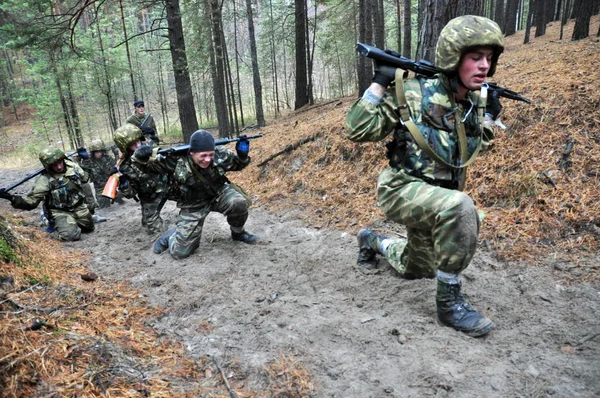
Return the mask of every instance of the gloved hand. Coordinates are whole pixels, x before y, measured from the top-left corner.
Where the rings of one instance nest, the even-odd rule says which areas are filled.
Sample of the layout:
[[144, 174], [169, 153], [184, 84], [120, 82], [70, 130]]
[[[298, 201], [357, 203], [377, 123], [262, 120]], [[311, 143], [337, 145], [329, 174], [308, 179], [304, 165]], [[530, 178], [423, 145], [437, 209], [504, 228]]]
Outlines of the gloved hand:
[[239, 137], [239, 141], [236, 144], [236, 150], [238, 157], [242, 160], [243, 160], [247, 159], [250, 148], [250, 143], [248, 139], [247, 139], [245, 135]]
[[113, 166], [110, 171], [109, 174], [110, 175], [116, 174], [120, 172], [119, 171], [117, 167], [118, 166]]
[[5, 188], [1, 188], [0, 191], [0, 197], [1, 199], [5, 199], [11, 201], [12, 201], [13, 195], [8, 192], [7, 192]]
[[153, 151], [151, 146], [145, 145], [141, 145], [135, 150], [134, 155], [135, 159], [141, 163], [147, 163], [149, 160], [151, 156]]
[[[381, 65], [376, 61], [374, 62], [375, 72], [372, 81], [381, 85], [387, 88], [395, 79], [395, 68], [385, 65]], [[393, 50], [385, 49], [384, 52], [395, 57], [400, 57], [399, 53]]]
[[79, 147], [76, 152], [77, 152], [78, 157], [85, 159], [89, 158], [89, 154], [86, 148], [84, 147]]
[[500, 97], [498, 91], [488, 88], [488, 96], [486, 105], [486, 109], [485, 113], [489, 115], [493, 120], [497, 119], [503, 108], [501, 104], [499, 99]]
[[127, 178], [123, 175], [119, 178], [119, 181], [118, 190], [123, 191], [121, 190], [125, 190], [129, 188], [129, 182]]

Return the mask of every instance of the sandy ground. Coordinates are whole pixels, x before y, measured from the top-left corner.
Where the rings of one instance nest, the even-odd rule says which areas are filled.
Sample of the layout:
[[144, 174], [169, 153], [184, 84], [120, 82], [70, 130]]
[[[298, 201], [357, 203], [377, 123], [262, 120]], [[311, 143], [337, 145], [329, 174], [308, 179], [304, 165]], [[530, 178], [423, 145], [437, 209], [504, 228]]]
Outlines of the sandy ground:
[[[251, 246], [232, 241], [224, 217], [214, 212], [206, 220], [200, 249], [188, 259], [176, 261], [167, 253], [156, 255], [151, 250], [154, 238], [140, 228], [141, 211], [134, 201], [98, 212], [109, 219], [80, 242], [64, 243], [68, 247], [89, 251], [93, 258], [89, 267], [103, 278], [131, 281], [151, 303], [169, 309], [163, 317], [147, 321], [160, 333], [182, 340], [193, 358], [208, 354], [237, 361], [245, 373], [247, 386], [260, 389], [261, 381], [258, 370], [284, 353], [291, 353], [312, 372], [317, 389], [315, 397], [591, 397], [600, 395], [600, 287], [588, 284], [564, 284], [553, 270], [571, 265], [550, 263], [544, 268], [498, 262], [491, 253], [479, 252], [464, 274], [464, 291], [473, 305], [494, 320], [498, 327], [486, 338], [474, 339], [439, 324], [435, 311], [435, 282], [431, 280], [408, 281], [399, 278], [383, 259], [374, 271], [363, 271], [356, 266], [357, 246], [355, 236], [349, 232], [311, 228], [294, 220], [294, 212], [280, 218], [261, 208], [251, 208], [247, 230], [262, 237], [260, 245]], [[27, 173], [3, 170], [0, 185], [5, 186]], [[169, 202], [162, 213], [173, 224], [178, 210]], [[393, 233], [394, 227], [382, 222], [377, 231]], [[26, 191], [27, 185], [17, 191]]]

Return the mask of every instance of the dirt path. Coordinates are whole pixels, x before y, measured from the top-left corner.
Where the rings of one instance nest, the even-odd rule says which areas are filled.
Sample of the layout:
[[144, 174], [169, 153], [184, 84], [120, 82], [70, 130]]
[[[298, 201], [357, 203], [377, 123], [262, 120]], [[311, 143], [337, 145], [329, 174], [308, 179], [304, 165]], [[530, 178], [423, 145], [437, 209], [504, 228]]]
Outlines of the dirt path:
[[[97, 225], [97, 231], [65, 246], [91, 251], [93, 258], [90, 267], [102, 277], [131, 281], [152, 303], [170, 309], [163, 318], [148, 321], [158, 331], [182, 340], [193, 358], [211, 354], [219, 358], [236, 358], [247, 375], [248, 384], [258, 389], [262, 385], [257, 370], [283, 353], [291, 353], [313, 373], [318, 397], [481, 397], [485, 396], [520, 397], [590, 397], [600, 395], [600, 287], [590, 285], [562, 285], [552, 274], [552, 264], [545, 268], [529, 268], [497, 262], [489, 253], [479, 253], [464, 275], [464, 289], [473, 304], [496, 322], [498, 328], [486, 338], [474, 339], [438, 324], [435, 313], [435, 284], [432, 280], [409, 281], [397, 277], [383, 260], [375, 271], [363, 272], [355, 266], [357, 247], [355, 237], [347, 232], [308, 228], [293, 220], [293, 216], [277, 217], [262, 209], [252, 208], [246, 229], [262, 237], [261, 245], [251, 246], [231, 241], [225, 220], [220, 214], [211, 214], [206, 221], [200, 249], [188, 259], [175, 261], [167, 254], [155, 255], [151, 249], [154, 238], [141, 230], [139, 205], [131, 201], [100, 212], [110, 220]], [[173, 223], [178, 212], [173, 203], [168, 203], [162, 215]], [[11, 175], [3, 172], [0, 187], [10, 183]]]

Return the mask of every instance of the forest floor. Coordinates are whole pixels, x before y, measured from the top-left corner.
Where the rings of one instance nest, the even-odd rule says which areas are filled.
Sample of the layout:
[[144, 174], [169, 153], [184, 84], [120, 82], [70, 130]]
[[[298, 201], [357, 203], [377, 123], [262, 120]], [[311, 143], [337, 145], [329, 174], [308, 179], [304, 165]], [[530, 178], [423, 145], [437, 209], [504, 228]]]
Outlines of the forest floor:
[[[109, 220], [78, 242], [60, 244], [55, 250], [75, 260], [63, 273], [95, 272], [99, 280], [77, 287], [78, 295], [102, 284], [119, 286], [117, 293], [98, 293], [106, 323], [85, 330], [96, 342], [85, 347], [103, 347], [103, 359], [112, 372], [127, 369], [132, 388], [112, 392], [112, 396], [230, 396], [223, 379], [239, 397], [468, 397], [491, 396], [540, 397], [591, 397], [600, 395], [600, 301], [598, 171], [600, 110], [598, 69], [598, 37], [575, 43], [558, 41], [551, 26], [546, 36], [522, 47], [522, 32], [509, 42], [502, 67], [510, 69], [498, 81], [534, 100], [532, 107], [505, 102], [505, 119], [511, 121], [508, 131], [500, 134], [497, 147], [482, 157], [470, 174], [471, 194], [485, 213], [480, 249], [464, 276], [464, 291], [473, 305], [495, 321], [497, 328], [486, 338], [474, 339], [439, 324], [435, 311], [435, 281], [427, 280], [408, 281], [398, 277], [382, 258], [376, 270], [366, 271], [356, 266], [356, 231], [365, 225], [392, 236], [403, 236], [403, 228], [389, 223], [376, 207], [374, 185], [378, 171], [385, 166], [382, 143], [357, 145], [344, 140], [343, 119], [352, 99], [348, 97], [288, 114], [261, 130], [265, 137], [251, 142], [254, 167], [232, 174], [255, 198], [246, 229], [262, 238], [254, 247], [231, 241], [225, 220], [218, 213], [208, 216], [199, 250], [186, 260], [174, 261], [168, 254], [154, 255], [151, 249], [154, 238], [141, 230], [139, 205], [131, 201], [98, 212]], [[108, 390], [111, 378], [98, 379], [91, 366], [81, 372], [85, 381], [44, 386], [36, 379], [38, 396], [50, 396], [58, 391], [76, 396], [70, 388]], [[84, 321], [73, 322], [67, 318], [54, 323], [54, 330], [19, 330], [19, 336], [32, 345], [42, 337], [81, 338]], [[19, 212], [1, 201], [0, 211], [15, 223], [14, 231], [39, 245], [49, 237], [23, 232], [39, 222], [38, 212]], [[6, 372], [31, 357], [49, 368], [48, 350], [42, 345], [19, 356], [19, 361], [0, 356], [0, 369]], [[2, 169], [0, 186], [7, 186], [32, 170]], [[565, 169], [556, 165], [570, 136], [577, 142]], [[25, 278], [20, 278], [6, 297], [15, 304], [24, 296]], [[148, 364], [149, 357], [167, 358], [162, 338], [178, 342], [183, 349], [169, 351], [168, 359]], [[562, 74], [549, 84], [536, 75], [545, 67]], [[169, 201], [162, 216], [173, 225], [178, 211]], [[174, 367], [174, 362], [182, 364], [176, 373], [159, 376], [161, 366]], [[76, 343], [65, 344], [62, 366], [66, 366]], [[134, 313], [143, 326], [117, 323]], [[28, 312], [3, 314], [6, 325]], [[563, 54], [579, 54], [566, 68]], [[306, 143], [285, 151], [286, 147], [305, 139]], [[19, 267], [2, 265], [3, 273]], [[33, 321], [33, 313], [18, 322]], [[12, 376], [13, 386], [23, 374]], [[26, 193], [29, 183], [16, 190]], [[139, 348], [144, 340], [156, 342]], [[266, 162], [279, 151], [286, 152]], [[40, 286], [58, 286], [55, 281]], [[597, 17], [591, 30], [598, 29]]]

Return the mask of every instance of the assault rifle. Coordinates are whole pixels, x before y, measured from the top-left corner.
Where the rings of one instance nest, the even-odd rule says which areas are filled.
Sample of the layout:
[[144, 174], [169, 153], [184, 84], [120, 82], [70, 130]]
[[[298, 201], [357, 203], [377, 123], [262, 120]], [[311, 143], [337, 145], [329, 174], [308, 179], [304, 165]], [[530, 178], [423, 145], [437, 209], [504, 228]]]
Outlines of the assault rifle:
[[[157, 153], [163, 155], [178, 156], [182, 156], [187, 154], [189, 150], [190, 146], [189, 144], [180, 145], [168, 148], [160, 149]], [[243, 135], [238, 137], [232, 138], [225, 137], [215, 140], [215, 146], [223, 145], [228, 143], [235, 142], [245, 139], [252, 139], [259, 138], [263, 136], [263, 134], [257, 134], [255, 135]]]
[[[413, 71], [417, 74], [430, 77], [442, 71], [429, 61], [425, 60], [420, 60], [416, 61], [402, 56], [398, 57], [387, 53], [380, 49], [357, 41], [356, 46], [356, 51], [361, 55], [372, 59], [379, 64], [378, 71], [390, 77], [395, 77], [395, 72], [397, 68]], [[528, 99], [523, 97], [518, 93], [509, 89], [499, 86], [495, 83], [486, 83], [490, 90], [491, 89], [497, 92], [499, 96], [509, 99], [520, 101], [530, 104], [532, 102]]]
[[[4, 189], [6, 193], [31, 179], [41, 174], [45, 171], [45, 168], [43, 167], [27, 175], [27, 176], [8, 187]], [[69, 158], [78, 152], [73, 152], [68, 154], [67, 153], [66, 157]]]

